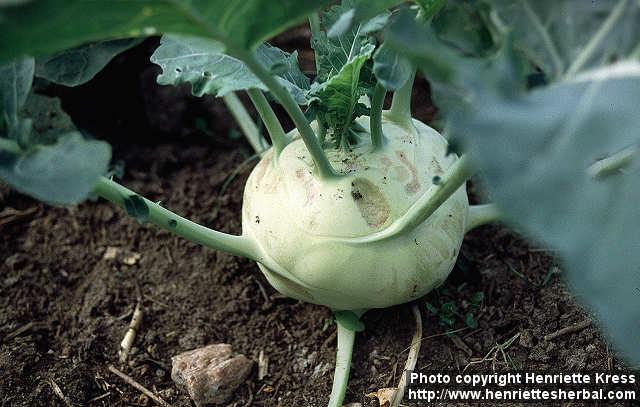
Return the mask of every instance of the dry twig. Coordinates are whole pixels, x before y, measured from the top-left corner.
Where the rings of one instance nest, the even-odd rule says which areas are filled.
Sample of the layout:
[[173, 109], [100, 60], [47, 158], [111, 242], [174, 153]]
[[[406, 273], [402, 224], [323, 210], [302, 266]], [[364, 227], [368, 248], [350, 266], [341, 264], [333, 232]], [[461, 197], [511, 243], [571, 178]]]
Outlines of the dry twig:
[[68, 407], [72, 407], [72, 404], [69, 398], [65, 396], [62, 390], [58, 385], [52, 378], [48, 378], [47, 381], [56, 396]]
[[128, 384], [135, 388], [147, 396], [159, 405], [165, 407], [170, 407], [170, 404], [169, 404], [158, 396], [146, 388], [129, 376], [119, 370], [112, 365], [108, 365], [108, 369], [123, 380]]
[[557, 331], [550, 334], [544, 336], [545, 341], [550, 341], [564, 335], [577, 332], [582, 330], [591, 325], [592, 321], [590, 318], [570, 326], [561, 329]]

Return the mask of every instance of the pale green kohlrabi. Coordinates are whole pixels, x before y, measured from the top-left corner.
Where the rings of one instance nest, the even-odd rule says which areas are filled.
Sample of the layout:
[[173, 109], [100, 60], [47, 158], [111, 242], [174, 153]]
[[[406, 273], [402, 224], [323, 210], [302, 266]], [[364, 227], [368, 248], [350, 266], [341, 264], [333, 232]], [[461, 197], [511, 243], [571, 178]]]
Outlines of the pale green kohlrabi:
[[[273, 286], [286, 296], [342, 310], [354, 310], [386, 307], [419, 298], [443, 282], [454, 266], [464, 236], [469, 206], [464, 184], [454, 193], [426, 220], [409, 232], [367, 242], [367, 237], [388, 227], [408, 210], [458, 158], [453, 154], [447, 155], [447, 141], [436, 131], [415, 119], [410, 127], [383, 117], [384, 144], [378, 149], [373, 149], [368, 137], [363, 137], [359, 144], [348, 150], [338, 149], [327, 151], [327, 156], [337, 172], [349, 175], [329, 180], [321, 180], [314, 176], [312, 161], [304, 144], [294, 129], [290, 135], [294, 140], [283, 150], [275, 162], [273, 151], [268, 152], [252, 172], [245, 186], [242, 215], [243, 233], [255, 239], [269, 260], [269, 267], [259, 263], [259, 267]], [[357, 122], [368, 130], [368, 118], [362, 117]]]

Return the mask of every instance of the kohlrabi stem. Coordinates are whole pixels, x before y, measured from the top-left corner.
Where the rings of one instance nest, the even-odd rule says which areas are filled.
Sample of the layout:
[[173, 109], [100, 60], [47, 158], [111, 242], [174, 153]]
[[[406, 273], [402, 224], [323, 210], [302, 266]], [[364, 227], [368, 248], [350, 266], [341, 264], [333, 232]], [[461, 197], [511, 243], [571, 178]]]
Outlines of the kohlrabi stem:
[[469, 214], [466, 227], [464, 232], [466, 233], [475, 228], [485, 224], [490, 223], [497, 222], [501, 220], [501, 214], [495, 204], [483, 204], [479, 205], [471, 205], [469, 208]]
[[[311, 45], [313, 49], [314, 47], [313, 42], [314, 38], [319, 38], [321, 29], [320, 28], [320, 18], [318, 13], [314, 11], [309, 17], [309, 23], [312, 36], [311, 41], [312, 41]], [[315, 63], [316, 75], [318, 74], [319, 68], [319, 52], [314, 52], [315, 59]]]
[[17, 142], [13, 140], [5, 138], [0, 137], [0, 150], [8, 151], [9, 152], [15, 154], [19, 154], [23, 152], [23, 151]]
[[247, 66], [263, 83], [271, 92], [288, 113], [298, 130], [315, 164], [318, 177], [322, 179], [329, 179], [338, 176], [329, 162], [318, 139], [299, 106], [289, 93], [277, 80], [255, 57], [252, 53], [243, 49], [229, 49], [229, 54], [244, 62]]
[[375, 87], [372, 98], [370, 120], [370, 125], [371, 141], [374, 149], [379, 149], [383, 143], [382, 120], [382, 112], [384, 101], [387, 91], [385, 87], [379, 82], [378, 82]]
[[573, 76], [589, 61], [604, 39], [615, 26], [621, 16], [623, 15], [629, 0], [620, 0], [615, 6], [607, 18], [602, 24], [596, 33], [592, 36], [590, 40], [573, 62], [568, 69], [565, 75], [565, 79]]
[[352, 355], [356, 332], [351, 330], [344, 326], [338, 321], [336, 321], [337, 327], [337, 345], [336, 364], [334, 374], [332, 389], [329, 402], [327, 407], [341, 407], [344, 399], [348, 382], [351, 364]]
[[240, 100], [235, 93], [231, 92], [223, 96], [223, 101], [240, 127], [247, 140], [256, 152], [261, 156], [262, 156], [269, 146], [260, 133], [253, 120]]
[[289, 141], [282, 127], [271, 106], [261, 90], [257, 89], [248, 89], [247, 92], [251, 100], [259, 114], [271, 138], [275, 152], [275, 157], [278, 157]]
[[99, 196], [127, 210], [128, 202], [132, 202], [132, 197], [136, 197], [138, 209], [142, 209], [146, 213], [144, 217], [146, 221], [195, 243], [211, 248], [251, 259], [259, 262], [263, 260], [258, 247], [254, 240], [246, 236], [231, 235], [210, 229], [177, 215], [170, 211], [109, 179], [101, 176], [93, 191]]
[[411, 102], [413, 86], [415, 75], [415, 67], [407, 82], [394, 92], [391, 107], [388, 114], [395, 121], [402, 123], [411, 123], [412, 118], [411, 113]]
[[439, 177], [429, 189], [410, 206], [406, 213], [382, 230], [365, 236], [352, 238], [333, 238], [334, 241], [355, 244], [368, 244], [372, 242], [388, 239], [409, 231], [413, 229], [425, 221], [430, 216], [454, 193], [473, 175], [473, 170], [468, 158], [462, 155], [453, 165], [447, 169], [443, 175]]

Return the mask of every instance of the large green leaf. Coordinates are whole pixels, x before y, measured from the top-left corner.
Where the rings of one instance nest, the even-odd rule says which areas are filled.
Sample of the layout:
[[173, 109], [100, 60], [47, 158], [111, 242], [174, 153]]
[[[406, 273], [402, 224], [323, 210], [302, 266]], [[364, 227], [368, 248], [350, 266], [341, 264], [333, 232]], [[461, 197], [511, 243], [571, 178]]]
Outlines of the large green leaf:
[[358, 102], [361, 96], [365, 95], [371, 88], [364, 87], [361, 78], [361, 72], [365, 64], [370, 57], [374, 48], [370, 43], [362, 49], [362, 53], [343, 66], [339, 72], [327, 81], [320, 84], [316, 83], [312, 86], [311, 95], [317, 98], [315, 104], [322, 121], [332, 130], [332, 135], [338, 145], [344, 145], [348, 143], [349, 130], [354, 119], [362, 113], [362, 109], [358, 109]]
[[[504, 213], [506, 221], [518, 226], [531, 237], [557, 250], [566, 265], [566, 274], [579, 299], [588, 305], [625, 355], [636, 362], [640, 360], [640, 260], [640, 184], [637, 180], [640, 176], [640, 114], [640, 65], [638, 61], [626, 60], [573, 75], [563, 75], [564, 80], [527, 90], [520, 54], [513, 51], [508, 35], [500, 40], [503, 44], [500, 52], [487, 58], [472, 59], [463, 57], [457, 48], [439, 42], [434, 32], [406, 18], [393, 22], [386, 36], [388, 44], [413, 59], [434, 83], [436, 101], [446, 114], [452, 135], [460, 139], [481, 170], [490, 193]], [[617, 44], [609, 41], [598, 44], [604, 48], [621, 50]], [[596, 36], [607, 23], [601, 20], [602, 25], [592, 27], [591, 35]], [[585, 15], [573, 15], [576, 21], [589, 20]], [[522, 49], [522, 39], [516, 36], [516, 44]], [[587, 6], [583, 12], [589, 16], [592, 10]], [[515, 24], [525, 24], [524, 20], [513, 20]], [[601, 160], [608, 157], [607, 166]]]
[[130, 39], [121, 39], [88, 43], [80, 46], [59, 52], [55, 54], [38, 60], [36, 66], [36, 76], [46, 79], [52, 82], [68, 86], [75, 86], [80, 85], [89, 81], [99, 72], [118, 54], [142, 42], [139, 38]]
[[68, 116], [61, 110], [59, 100], [29, 93], [33, 79], [34, 63], [33, 58], [23, 58], [0, 67], [0, 93], [2, 100], [0, 107], [0, 116], [5, 117], [6, 122], [0, 132], [0, 179], [16, 189], [43, 201], [55, 204], [72, 204], [80, 202], [88, 196], [99, 177], [106, 173], [111, 153], [110, 146], [105, 142], [85, 140], [78, 132], [73, 131], [74, 127]]
[[332, 19], [331, 24], [326, 26], [330, 37], [336, 37], [344, 35], [358, 25], [367, 20], [374, 19], [374, 17], [387, 14], [387, 10], [405, 1], [403, 0], [356, 0], [348, 2], [342, 2], [343, 6], [339, 15], [334, 19]]
[[106, 173], [111, 153], [110, 146], [104, 142], [92, 140], [85, 140], [79, 133], [75, 132], [60, 136], [56, 143], [51, 145], [38, 145], [24, 152], [16, 153], [0, 149], [0, 178], [17, 190], [43, 201], [54, 204], [74, 204], [86, 199], [100, 176]]
[[316, 55], [317, 80], [322, 83], [339, 72], [344, 65], [362, 53], [363, 48], [371, 44], [375, 44], [375, 39], [372, 34], [384, 27], [388, 18], [388, 13], [384, 13], [369, 20], [359, 22], [348, 29], [341, 31], [339, 35], [330, 36], [326, 33], [343, 15], [353, 9], [359, 2], [352, 0], [345, 0], [340, 5], [335, 5], [321, 15], [321, 30], [312, 34], [312, 46]]
[[24, 104], [30, 91], [33, 79], [34, 69], [34, 60], [31, 58], [20, 58], [0, 66], [0, 111], [2, 114], [0, 117], [0, 129], [8, 134], [13, 132], [19, 121], [18, 113]]
[[409, 59], [389, 46], [382, 44], [376, 51], [373, 58], [373, 70], [378, 81], [387, 89], [393, 91], [397, 90], [409, 80], [414, 73], [413, 65]]
[[517, 45], [551, 78], [559, 78], [567, 73], [574, 74], [579, 70], [595, 67], [614, 58], [620, 59], [640, 44], [640, 3], [636, 0], [600, 0], [596, 1], [570, 0], [559, 1], [555, 0], [487, 0], [494, 8], [494, 18], [499, 21], [498, 27], [505, 27], [512, 31]]
[[247, 49], [255, 47], [265, 40], [298, 22], [314, 10], [327, 4], [329, 0], [281, 0], [277, 2], [265, 0], [151, 0], [105, 2], [80, 0], [40, 0], [1, 6], [0, 11], [0, 36], [2, 43], [0, 50], [0, 61], [7, 60], [26, 54], [37, 56], [46, 55], [93, 41], [153, 35], [159, 33], [178, 33], [205, 36], [220, 40], [226, 44]]
[[[165, 85], [177, 85], [183, 83], [191, 83], [194, 95], [199, 96], [206, 94], [217, 96], [223, 96], [230, 92], [252, 88], [257, 88], [267, 91], [266, 87], [247, 67], [243, 62], [223, 53], [224, 47], [221, 43], [203, 38], [174, 35], [164, 35], [160, 46], [151, 57], [151, 61], [159, 65], [163, 71], [158, 77], [158, 83]], [[275, 47], [262, 43], [255, 51], [256, 58], [268, 69], [276, 74], [280, 82], [292, 95], [299, 104], [306, 104], [305, 92], [309, 87], [309, 80], [299, 69], [296, 52], [289, 54]]]
[[[481, 168], [491, 192], [512, 223], [522, 226], [531, 236], [559, 250], [567, 266], [567, 274], [580, 299], [590, 305], [610, 334], [634, 361], [640, 360], [640, 185], [640, 114], [640, 63], [625, 62], [585, 74], [574, 80], [547, 87], [513, 99], [484, 95], [476, 108], [453, 117], [454, 132], [462, 136]], [[589, 170], [596, 161], [623, 151], [633, 154], [630, 164], [607, 176], [597, 177]]]

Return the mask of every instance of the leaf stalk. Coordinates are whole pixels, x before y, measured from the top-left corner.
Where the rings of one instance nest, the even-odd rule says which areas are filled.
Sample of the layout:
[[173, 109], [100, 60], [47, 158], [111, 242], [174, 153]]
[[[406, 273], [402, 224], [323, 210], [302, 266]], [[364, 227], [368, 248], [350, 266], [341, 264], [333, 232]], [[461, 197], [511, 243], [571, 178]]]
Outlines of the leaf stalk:
[[253, 120], [240, 100], [234, 92], [223, 95], [223, 101], [240, 127], [247, 140], [254, 150], [262, 157], [269, 147], [268, 143], [263, 138]]
[[275, 152], [275, 157], [278, 157], [287, 145], [289, 141], [278, 119], [269, 103], [261, 90], [257, 89], [248, 89], [247, 92], [254, 106], [258, 112], [271, 138]]
[[379, 82], [375, 86], [372, 99], [370, 119], [370, 126], [371, 140], [374, 150], [380, 149], [383, 143], [382, 118], [382, 112], [384, 101], [387, 91], [385, 87]]
[[228, 49], [229, 54], [243, 61], [247, 66], [263, 83], [271, 92], [288, 113], [298, 130], [313, 160], [316, 167], [317, 175], [320, 179], [330, 179], [338, 176], [329, 162], [317, 137], [297, 103], [289, 93], [266, 68], [259, 63], [253, 54], [243, 49], [232, 49]]

